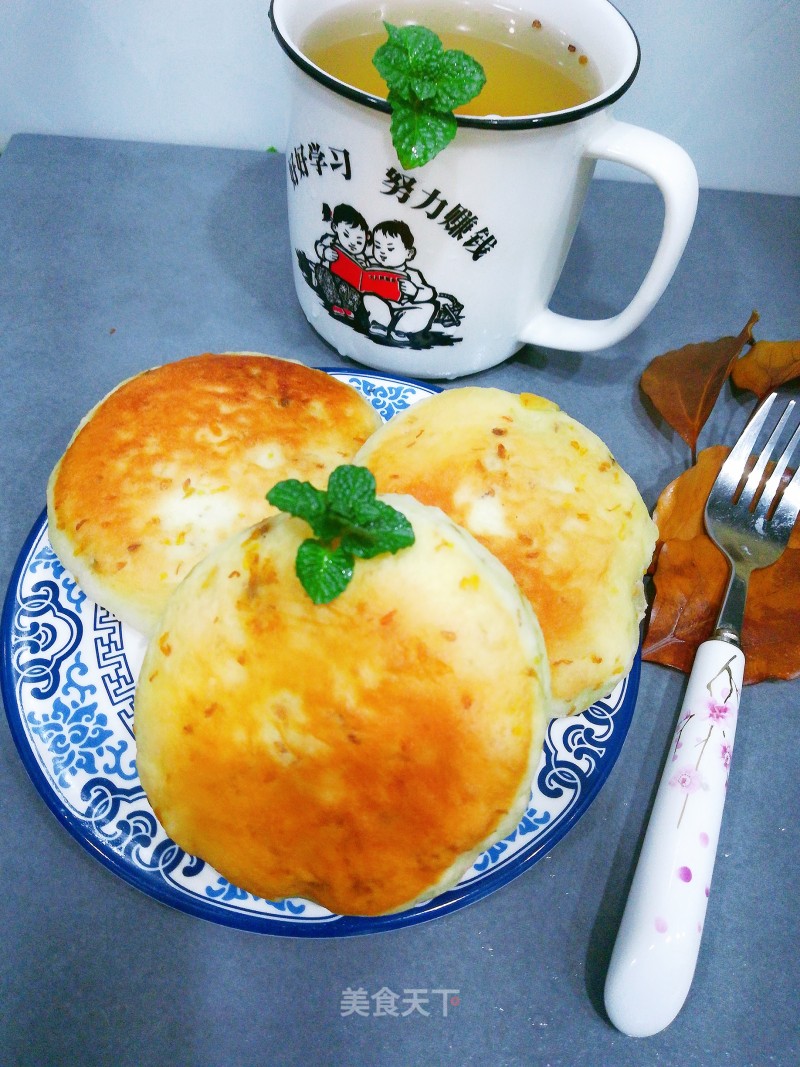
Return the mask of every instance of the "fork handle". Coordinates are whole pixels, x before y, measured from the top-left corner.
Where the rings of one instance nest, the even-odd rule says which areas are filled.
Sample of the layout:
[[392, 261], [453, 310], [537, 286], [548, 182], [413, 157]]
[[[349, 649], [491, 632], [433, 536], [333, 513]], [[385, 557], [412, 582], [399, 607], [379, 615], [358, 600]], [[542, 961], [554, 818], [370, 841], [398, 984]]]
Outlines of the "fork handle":
[[736, 645], [720, 640], [710, 640], [699, 646], [669, 750], [609, 966], [605, 987], [605, 1004], [610, 1020], [619, 1030], [631, 1036], [651, 1036], [668, 1026], [678, 1014], [689, 991], [697, 961], [724, 805], [743, 677], [744, 655]]

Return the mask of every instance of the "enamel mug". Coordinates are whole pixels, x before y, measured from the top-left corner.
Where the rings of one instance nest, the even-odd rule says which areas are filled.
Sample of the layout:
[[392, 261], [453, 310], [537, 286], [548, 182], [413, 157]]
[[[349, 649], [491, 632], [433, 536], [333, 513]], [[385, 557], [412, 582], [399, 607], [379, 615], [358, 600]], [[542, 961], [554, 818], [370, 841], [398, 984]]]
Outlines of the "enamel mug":
[[[391, 139], [387, 102], [332, 77], [303, 55], [303, 42], [313, 21], [354, 0], [272, 0], [270, 14], [274, 35], [291, 61], [292, 103], [286, 152], [289, 226], [296, 291], [305, 316], [316, 331], [341, 354], [369, 367], [412, 377], [453, 379], [499, 364], [525, 344], [575, 351], [601, 350], [622, 340], [641, 323], [667, 287], [683, 252], [695, 217], [698, 193], [697, 172], [685, 151], [662, 135], [612, 118], [611, 107], [631, 86], [640, 64], [639, 43], [629, 23], [608, 0], [514, 0], [503, 7], [506, 17], [529, 30], [533, 20], [553, 33], [566, 49], [590, 58], [599, 88], [590, 101], [556, 112], [505, 117], [458, 116], [457, 136], [439, 155], [420, 167], [403, 170]], [[656, 182], [665, 202], [663, 232], [649, 269], [630, 303], [611, 318], [592, 320], [562, 316], [548, 307], [572, 241], [598, 159], [625, 164]], [[377, 22], [392, 7], [373, 3]], [[494, 7], [485, 0], [470, 0], [466, 8]]]

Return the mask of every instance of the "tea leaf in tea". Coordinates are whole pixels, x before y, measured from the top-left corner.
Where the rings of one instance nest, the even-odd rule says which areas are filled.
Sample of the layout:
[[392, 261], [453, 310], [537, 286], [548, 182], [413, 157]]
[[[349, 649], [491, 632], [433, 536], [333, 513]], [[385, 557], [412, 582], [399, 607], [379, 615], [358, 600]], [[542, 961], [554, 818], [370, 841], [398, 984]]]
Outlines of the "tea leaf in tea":
[[474, 98], [482, 89], [486, 79], [482, 66], [466, 53], [455, 49], [445, 50], [439, 37], [426, 27], [413, 25], [397, 27], [385, 22], [388, 40], [376, 50], [373, 63], [388, 87], [387, 101], [392, 109], [391, 135], [400, 163], [406, 170], [422, 166], [436, 156], [455, 137], [457, 126], [453, 110]]

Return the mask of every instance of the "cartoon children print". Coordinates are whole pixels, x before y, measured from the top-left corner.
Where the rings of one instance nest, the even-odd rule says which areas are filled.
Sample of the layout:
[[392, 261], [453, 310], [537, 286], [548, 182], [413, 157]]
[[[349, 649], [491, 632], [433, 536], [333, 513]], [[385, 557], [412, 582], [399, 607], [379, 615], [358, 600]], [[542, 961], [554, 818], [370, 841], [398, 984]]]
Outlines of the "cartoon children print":
[[389, 337], [396, 342], [407, 343], [411, 336], [421, 334], [429, 328], [436, 312], [436, 292], [426, 281], [420, 271], [409, 266], [416, 253], [413, 236], [408, 226], [403, 221], [385, 221], [375, 227], [372, 234], [372, 259], [376, 264], [398, 273], [399, 296], [397, 300], [373, 291], [363, 295], [363, 303], [369, 321], [368, 332], [373, 337]]
[[428, 282], [419, 268], [413, 265], [417, 252], [413, 235], [408, 225], [400, 220], [384, 220], [370, 229], [364, 217], [351, 205], [340, 203], [332, 211], [327, 204], [323, 206], [323, 220], [330, 228], [314, 243], [315, 263], [302, 250], [297, 251], [299, 265], [307, 283], [317, 292], [330, 314], [382, 344], [418, 348], [454, 343], [461, 339], [444, 331], [460, 324], [463, 307], [452, 294], [439, 292]]
[[355, 260], [366, 263], [366, 250], [370, 235], [366, 221], [358, 211], [346, 204], [340, 204], [332, 211], [326, 203], [323, 207], [323, 220], [330, 223], [331, 231], [323, 235], [315, 244], [315, 251], [319, 260], [332, 264], [338, 257], [338, 251], [342, 250]]

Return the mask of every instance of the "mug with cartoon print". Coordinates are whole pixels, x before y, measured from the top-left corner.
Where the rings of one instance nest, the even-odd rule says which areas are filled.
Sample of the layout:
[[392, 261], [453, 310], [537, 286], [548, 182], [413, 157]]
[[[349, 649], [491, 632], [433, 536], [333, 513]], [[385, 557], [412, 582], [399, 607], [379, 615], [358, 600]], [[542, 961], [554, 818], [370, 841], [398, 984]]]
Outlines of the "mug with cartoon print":
[[[305, 56], [302, 45], [313, 21], [342, 7], [347, 15], [354, 0], [271, 0], [270, 16], [277, 39], [291, 60], [293, 102], [287, 150], [289, 220], [298, 300], [309, 322], [339, 353], [367, 366], [412, 377], [451, 379], [497, 365], [527, 343], [575, 351], [608, 348], [632, 332], [645, 318], [670, 282], [692, 228], [698, 196], [697, 172], [685, 151], [662, 135], [613, 119], [609, 108], [631, 85], [639, 66], [639, 44], [627, 21], [608, 0], [514, 0], [518, 25], [550, 23], [566, 48], [591, 58], [598, 89], [592, 99], [561, 110], [529, 115], [457, 115], [457, 137], [439, 154], [419, 168], [403, 169], [392, 141], [387, 101], [332, 77]], [[629, 305], [608, 319], [594, 320], [559, 316], [548, 307], [568, 252], [598, 158], [626, 164], [654, 181], [665, 198], [663, 233], [648, 271]], [[422, 21], [433, 29], [445, 9], [430, 1]], [[496, 9], [490, 0], [472, 0], [458, 9]]]

